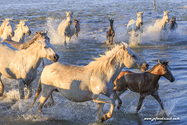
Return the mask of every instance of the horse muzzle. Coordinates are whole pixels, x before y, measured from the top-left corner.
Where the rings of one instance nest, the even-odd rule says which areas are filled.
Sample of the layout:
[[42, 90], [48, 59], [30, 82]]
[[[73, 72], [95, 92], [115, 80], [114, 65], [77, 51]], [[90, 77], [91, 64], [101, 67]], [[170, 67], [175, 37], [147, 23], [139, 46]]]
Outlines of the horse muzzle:
[[14, 32], [13, 32], [9, 35], [12, 37], [14, 37]]
[[147, 70], [148, 70], [149, 66], [149, 64], [145, 63], [143, 63], [141, 67], [141, 69], [143, 72]]
[[52, 61], [55, 62], [57, 62], [59, 58], [58, 54], [55, 54], [53, 57]]
[[28, 37], [31, 33], [31, 32], [30, 29], [27, 33]]
[[175, 78], [173, 76], [170, 80], [170, 82], [174, 82], [175, 80]]
[[144, 25], [143, 24], [143, 22], [140, 22], [140, 26]]

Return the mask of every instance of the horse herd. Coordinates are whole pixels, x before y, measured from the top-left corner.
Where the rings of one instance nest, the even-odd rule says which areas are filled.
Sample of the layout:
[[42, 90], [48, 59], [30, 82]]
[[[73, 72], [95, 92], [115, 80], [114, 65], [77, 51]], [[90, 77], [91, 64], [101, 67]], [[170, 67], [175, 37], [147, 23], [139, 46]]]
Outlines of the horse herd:
[[[4, 93], [4, 85], [1, 76], [3, 75], [9, 78], [19, 80], [19, 91], [20, 99], [29, 99], [32, 95], [31, 82], [37, 77], [37, 70], [43, 58], [46, 58], [55, 62], [50, 65], [45, 66], [41, 74], [33, 103], [29, 108], [33, 106], [41, 92], [41, 96], [38, 102], [38, 111], [42, 113], [42, 108], [47, 99], [50, 98], [50, 102], [44, 106], [50, 106], [55, 105], [52, 94], [55, 90], [60, 93], [67, 99], [76, 102], [81, 102], [93, 100], [94, 102], [98, 103], [97, 118], [103, 122], [112, 117], [115, 106], [115, 100], [118, 99], [118, 110], [120, 107], [122, 102], [119, 97], [125, 90], [129, 89], [140, 94], [140, 96], [137, 108], [137, 113], [140, 109], [144, 98], [148, 95], [152, 95], [159, 103], [162, 109], [163, 116], [166, 116], [163, 104], [158, 94], [159, 85], [158, 82], [161, 76], [163, 76], [171, 82], [175, 80], [171, 72], [171, 70], [168, 64], [169, 61], [164, 61], [158, 60], [158, 63], [153, 68], [146, 72], [145, 72], [149, 67], [148, 63], [137, 54], [129, 48], [127, 44], [122, 42], [120, 45], [117, 45], [112, 49], [94, 60], [85, 66], [80, 66], [65, 64], [58, 62], [59, 57], [50, 43], [50, 39], [47, 35], [47, 32], [37, 32], [35, 36], [29, 41], [25, 43], [24, 38], [25, 34], [30, 35], [31, 33], [27, 20], [21, 20], [14, 34], [13, 25], [10, 19], [5, 19], [0, 28], [0, 36], [3, 40], [0, 44], [0, 98]], [[78, 33], [80, 30], [79, 20], [74, 20], [75, 26], [72, 25], [72, 12], [66, 12], [67, 19], [62, 21], [59, 25], [58, 30], [59, 34], [64, 37], [64, 42], [71, 39], [74, 34], [78, 37]], [[137, 13], [137, 21], [131, 20], [127, 26], [127, 32], [139, 30], [143, 23], [143, 12]], [[111, 43], [115, 34], [113, 27], [113, 20], [109, 18], [110, 24], [109, 30], [107, 33], [107, 38]], [[164, 12], [164, 16], [162, 20], [156, 21], [155, 25], [162, 24], [163, 29], [168, 19], [166, 10]], [[144, 73], [136, 73], [129, 71], [121, 71], [124, 67], [137, 69], [141, 69]], [[105, 103], [109, 103], [111, 106], [108, 113], [103, 116], [103, 107]], [[24, 95], [24, 85], [26, 85], [27, 91], [27, 96]], [[120, 92], [117, 95], [116, 91]]]

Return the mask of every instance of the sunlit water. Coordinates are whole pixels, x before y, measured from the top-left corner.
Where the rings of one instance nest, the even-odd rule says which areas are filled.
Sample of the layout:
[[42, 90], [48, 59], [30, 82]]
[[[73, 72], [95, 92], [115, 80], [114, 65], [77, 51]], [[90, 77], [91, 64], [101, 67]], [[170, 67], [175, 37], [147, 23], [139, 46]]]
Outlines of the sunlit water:
[[[62, 0], [46, 0], [42, 1], [34, 0], [27, 1], [23, 0], [8, 0], [4, 1], [1, 1], [0, 8], [0, 19], [1, 21], [6, 18], [12, 18], [15, 25], [19, 22], [20, 19], [28, 19], [32, 33], [33, 34], [26, 39], [31, 39], [37, 31], [47, 31], [52, 43], [55, 47], [55, 49], [60, 56], [59, 62], [80, 65], [86, 65], [93, 60], [93, 57], [99, 57], [99, 55], [113, 47], [115, 45], [106, 45], [106, 34], [109, 24], [108, 18], [114, 18], [114, 29], [116, 33], [115, 38], [115, 44], [120, 44], [121, 41], [128, 43], [131, 48], [150, 64], [150, 68], [156, 64], [157, 64], [158, 59], [169, 59], [170, 61], [169, 65], [176, 80], [174, 83], [170, 83], [167, 79], [161, 78], [159, 82], [160, 87], [158, 92], [162, 100], [168, 117], [171, 118], [179, 118], [179, 121], [169, 120], [171, 121], [156, 121], [158, 122], [145, 121], [144, 118], [151, 118], [162, 117], [161, 107], [153, 97], [149, 96], [144, 100], [142, 107], [138, 114], [135, 113], [139, 98], [139, 94], [129, 91], [129, 90], [120, 96], [123, 101], [120, 111], [115, 108], [113, 117], [103, 124], [171, 124], [187, 123], [187, 89], [186, 85], [187, 75], [187, 54], [187, 0], [156, 0], [156, 10], [153, 9], [153, 0], [109, 0], [105, 1], [97, 0], [88, 1], [82, 0], [76, 1]], [[25, 111], [33, 101], [39, 77], [42, 70], [41, 65], [38, 69], [38, 75], [37, 79], [33, 81], [32, 85], [33, 91], [33, 95], [30, 99], [24, 100], [19, 100], [18, 81], [8, 79], [3, 76], [3, 80], [5, 87], [5, 93], [4, 97], [0, 98], [0, 124], [55, 124], [101, 124], [96, 121], [97, 104], [91, 101], [80, 103], [72, 102], [66, 99], [58, 93], [53, 93], [55, 104], [52, 108], [43, 108], [43, 113], [41, 116], [37, 111], [37, 103], [25, 113]], [[57, 29], [58, 25], [65, 17], [65, 11], [73, 11], [74, 15], [73, 18], [80, 19], [81, 31], [79, 34], [79, 38], [73, 37], [69, 44], [66, 46], [63, 45], [63, 38], [58, 35]], [[156, 31], [153, 25], [156, 19], [161, 18], [164, 10], [169, 11], [169, 17], [176, 16], [178, 25], [178, 30], [174, 33], [170, 33], [163, 35]], [[137, 36], [132, 34], [132, 36], [127, 35], [125, 30], [127, 24], [130, 19], [136, 19], [136, 11], [144, 11], [144, 18], [143, 33]], [[105, 113], [109, 110], [110, 105], [106, 104], [104, 108]], [[45, 64], [51, 64], [52, 61], [45, 60]], [[141, 72], [138, 70], [130, 69], [136, 72]]]

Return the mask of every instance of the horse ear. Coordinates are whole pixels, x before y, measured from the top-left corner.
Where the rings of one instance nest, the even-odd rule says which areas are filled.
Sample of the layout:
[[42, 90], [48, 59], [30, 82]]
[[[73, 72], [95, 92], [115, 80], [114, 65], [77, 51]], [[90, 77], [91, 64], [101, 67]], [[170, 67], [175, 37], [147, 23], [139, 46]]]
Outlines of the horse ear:
[[38, 32], [35, 33], [38, 34]]
[[159, 62], [157, 63], [162, 64], [160, 60], [157, 61]]
[[168, 63], [169, 62], [169, 58], [166, 62]]
[[126, 48], [125, 45], [123, 45], [123, 49], [125, 52]]

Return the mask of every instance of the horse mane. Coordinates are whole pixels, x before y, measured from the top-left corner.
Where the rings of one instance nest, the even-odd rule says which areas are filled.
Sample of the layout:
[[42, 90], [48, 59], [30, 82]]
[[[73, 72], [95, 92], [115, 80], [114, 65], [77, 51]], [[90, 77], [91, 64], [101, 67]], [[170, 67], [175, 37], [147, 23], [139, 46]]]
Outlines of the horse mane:
[[3, 22], [0, 28], [0, 36], [3, 34], [5, 26], [8, 22], [12, 20], [13, 19], [5, 18], [7, 19], [3, 20]]
[[26, 24], [24, 23], [28, 20], [20, 20], [19, 24], [16, 25], [16, 28], [15, 32], [24, 24]]
[[146, 72], [152, 72], [159, 64], [159, 63], [155, 65], [149, 70]]
[[[116, 45], [112, 50], [108, 51], [105, 52], [105, 55], [100, 55], [100, 57], [98, 58], [93, 58], [95, 61], [90, 62], [88, 65], [89, 66], [92, 68], [92, 72], [95, 73], [99, 72], [102, 73], [106, 73], [107, 71], [107, 69], [112, 69], [110, 68], [114, 69], [115, 67], [113, 65], [114, 61], [119, 62], [120, 62], [120, 65], [122, 65], [122, 62], [118, 60], [122, 60], [122, 59], [124, 56], [124, 50], [122, 49], [123, 47], [123, 45]], [[126, 45], [126, 49], [128, 49], [127, 43]]]

